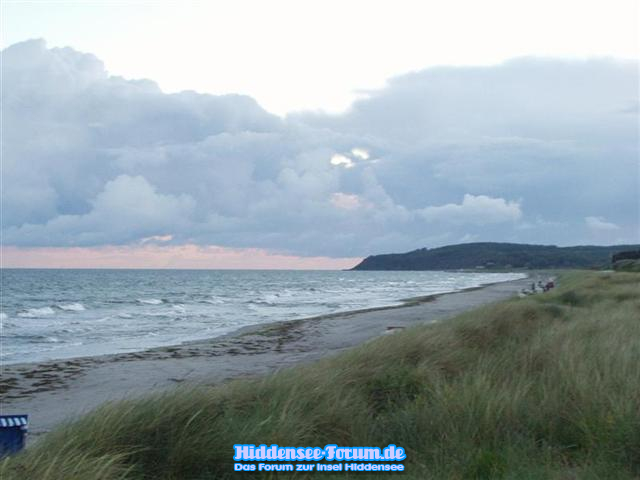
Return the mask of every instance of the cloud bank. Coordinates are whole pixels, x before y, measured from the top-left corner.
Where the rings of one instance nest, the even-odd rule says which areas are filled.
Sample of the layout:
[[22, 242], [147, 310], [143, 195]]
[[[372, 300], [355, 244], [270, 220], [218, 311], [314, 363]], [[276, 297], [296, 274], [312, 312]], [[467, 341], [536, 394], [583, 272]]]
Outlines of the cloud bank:
[[97, 57], [68, 49], [48, 49], [41, 39], [13, 45], [3, 51], [3, 244], [21, 247], [89, 247], [134, 245], [150, 238], [162, 238], [162, 244], [251, 248], [302, 256], [354, 257], [469, 240], [504, 241], [567, 244], [639, 242], [638, 63], [608, 59], [572, 60], [524, 58], [489, 67], [434, 67], [391, 79], [383, 89], [372, 91], [340, 116], [306, 112], [281, 118], [264, 111], [253, 99], [243, 95], [165, 94], [151, 81], [111, 77]]

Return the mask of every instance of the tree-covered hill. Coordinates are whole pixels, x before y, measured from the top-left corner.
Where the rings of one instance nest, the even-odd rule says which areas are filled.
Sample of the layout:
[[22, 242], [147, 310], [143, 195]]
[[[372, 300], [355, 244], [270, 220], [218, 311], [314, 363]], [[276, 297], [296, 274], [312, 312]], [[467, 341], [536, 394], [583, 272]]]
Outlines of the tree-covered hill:
[[528, 268], [532, 269], [553, 268], [593, 268], [609, 266], [613, 254], [624, 251], [638, 249], [639, 245], [591, 246], [560, 247], [549, 245], [538, 245], [484, 242], [453, 245], [430, 249], [424, 248], [401, 254], [389, 254], [368, 256], [352, 270], [431, 270], [485, 268]]

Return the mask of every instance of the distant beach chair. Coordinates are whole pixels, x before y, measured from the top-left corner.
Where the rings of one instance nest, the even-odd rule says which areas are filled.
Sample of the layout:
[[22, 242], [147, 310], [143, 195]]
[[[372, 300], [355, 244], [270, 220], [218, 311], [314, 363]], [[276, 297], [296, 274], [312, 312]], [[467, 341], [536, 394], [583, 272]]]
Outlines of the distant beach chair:
[[26, 434], [28, 427], [28, 415], [4, 415], [0, 417], [0, 457], [1, 457], [18, 452], [24, 448]]

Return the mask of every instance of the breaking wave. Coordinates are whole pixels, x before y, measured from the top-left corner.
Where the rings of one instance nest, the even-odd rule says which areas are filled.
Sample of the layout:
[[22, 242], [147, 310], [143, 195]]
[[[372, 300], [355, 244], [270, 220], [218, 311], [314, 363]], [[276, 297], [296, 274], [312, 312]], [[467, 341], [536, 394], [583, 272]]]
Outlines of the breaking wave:
[[57, 307], [62, 310], [67, 311], [82, 311], [86, 310], [86, 309], [83, 304], [79, 303], [72, 303], [68, 304], [58, 304]]
[[18, 313], [18, 317], [27, 318], [41, 318], [39, 317], [54, 315], [55, 311], [50, 307], [43, 307], [41, 308], [32, 308], [22, 312]]
[[155, 305], [159, 305], [163, 303], [163, 300], [154, 298], [150, 298], [148, 299], [137, 299], [138, 302], [142, 304]]

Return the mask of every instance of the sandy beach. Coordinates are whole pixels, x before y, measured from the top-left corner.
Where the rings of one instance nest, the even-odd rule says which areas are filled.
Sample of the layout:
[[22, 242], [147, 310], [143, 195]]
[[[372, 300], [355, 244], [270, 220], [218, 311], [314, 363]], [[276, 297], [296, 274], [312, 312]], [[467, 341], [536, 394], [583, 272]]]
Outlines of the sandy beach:
[[448, 294], [410, 299], [400, 306], [341, 313], [299, 320], [266, 324], [244, 328], [223, 337], [132, 353], [77, 358], [46, 362], [3, 366], [0, 384], [1, 414], [30, 414], [30, 442], [60, 423], [92, 410], [103, 402], [200, 384], [215, 384], [229, 379], [266, 374], [281, 368], [314, 360], [344, 350], [403, 327], [442, 320], [477, 306], [511, 297], [532, 281], [527, 278]]

